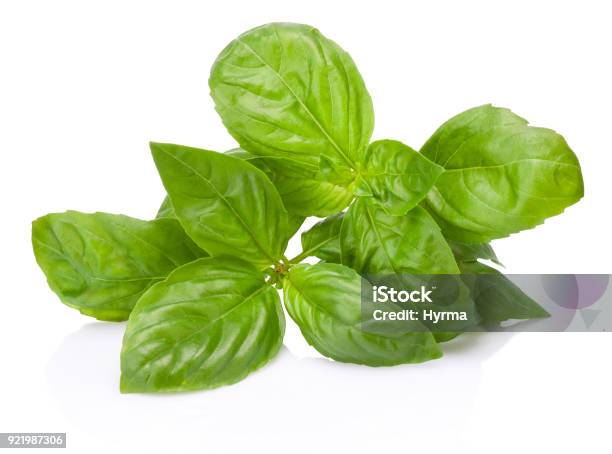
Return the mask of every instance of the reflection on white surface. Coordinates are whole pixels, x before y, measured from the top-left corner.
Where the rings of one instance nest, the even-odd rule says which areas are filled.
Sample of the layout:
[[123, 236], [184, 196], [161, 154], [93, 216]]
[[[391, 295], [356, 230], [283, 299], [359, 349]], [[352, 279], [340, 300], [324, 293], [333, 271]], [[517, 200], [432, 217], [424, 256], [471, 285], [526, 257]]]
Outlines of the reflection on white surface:
[[[134, 445], [141, 448], [149, 444], [157, 448], [198, 447], [214, 452], [242, 452], [254, 446], [269, 447], [295, 445], [291, 452], [311, 452], [317, 447], [359, 450], [377, 446], [382, 437], [398, 446], [424, 444], [443, 429], [451, 447], [460, 441], [452, 435], [459, 435], [479, 390], [482, 363], [505, 344], [513, 334], [506, 333], [466, 334], [445, 345], [445, 358], [424, 364], [377, 368], [338, 363], [322, 358], [297, 358], [285, 346], [273, 362], [238, 384], [209, 391], [167, 395], [123, 395], [119, 393], [119, 353], [125, 324], [92, 323], [67, 336], [49, 362], [47, 369], [48, 385], [69, 421], [98, 439], [113, 439], [124, 446]], [[316, 439], [310, 439], [307, 434], [316, 434]]]

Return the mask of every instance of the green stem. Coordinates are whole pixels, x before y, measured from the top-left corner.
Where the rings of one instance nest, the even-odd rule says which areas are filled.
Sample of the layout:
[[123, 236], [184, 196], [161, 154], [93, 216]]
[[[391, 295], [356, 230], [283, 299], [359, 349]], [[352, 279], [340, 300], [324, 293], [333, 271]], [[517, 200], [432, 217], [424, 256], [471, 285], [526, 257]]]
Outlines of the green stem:
[[308, 249], [310, 250], [303, 251], [298, 255], [289, 261], [290, 264], [294, 264], [299, 263], [303, 260], [311, 255], [312, 249]]

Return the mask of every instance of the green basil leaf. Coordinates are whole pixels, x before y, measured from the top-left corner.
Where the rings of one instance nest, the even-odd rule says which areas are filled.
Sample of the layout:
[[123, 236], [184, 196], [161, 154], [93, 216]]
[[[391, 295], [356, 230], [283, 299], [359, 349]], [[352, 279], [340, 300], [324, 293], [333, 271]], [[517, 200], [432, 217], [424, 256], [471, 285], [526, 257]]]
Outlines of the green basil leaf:
[[432, 334], [427, 331], [417, 331], [404, 324], [403, 331], [400, 326], [393, 332], [363, 330], [361, 324], [362, 320], [361, 301], [361, 277], [354, 271], [342, 265], [325, 263], [314, 265], [297, 265], [290, 270], [285, 280], [284, 289], [284, 300], [288, 313], [297, 324], [307, 341], [322, 354], [338, 361], [377, 366], [387, 366], [404, 363], [417, 363], [441, 357], [442, 353], [436, 343]]
[[355, 179], [355, 174], [351, 169], [337, 165], [331, 160], [322, 154], [319, 163], [319, 168], [321, 177], [323, 180], [338, 184], [344, 187], [349, 186]]
[[342, 263], [356, 270], [361, 274], [383, 274], [388, 273], [405, 274], [458, 274], [459, 270], [451, 250], [437, 225], [424, 209], [418, 206], [403, 216], [392, 216], [379, 206], [364, 198], [359, 198], [350, 207], [342, 224], [340, 237], [342, 254]]
[[463, 333], [461, 332], [434, 332], [433, 334], [436, 341], [436, 342], [441, 343], [449, 342], [457, 337]]
[[[166, 195], [160, 207], [156, 216], [156, 219], [164, 218], [168, 218], [178, 220], [170, 199], [168, 195]], [[201, 249], [194, 243], [190, 241], [190, 243], [197, 253], [199, 257], [208, 256], [208, 254]], [[296, 227], [296, 231], [297, 229], [300, 227]], [[184, 236], [187, 236], [186, 232]]]
[[151, 143], [151, 149], [156, 165], [177, 216], [189, 236], [212, 256], [225, 255], [238, 257], [264, 267], [281, 259], [289, 237], [288, 216], [278, 192], [263, 172], [241, 159], [215, 152], [176, 145]]
[[491, 267], [478, 262], [463, 263], [461, 267], [466, 279], [473, 280], [470, 285], [476, 304], [477, 309], [484, 325], [496, 325], [507, 320], [519, 320], [550, 317], [549, 313], [500, 272]]
[[360, 170], [355, 193], [359, 196], [367, 196], [371, 197], [393, 215], [403, 215], [416, 206], [423, 199], [439, 177], [445, 171], [442, 167], [434, 163], [421, 154], [400, 142], [392, 140], [381, 140], [371, 143], [367, 150], [364, 167]]
[[340, 212], [347, 206], [353, 198], [353, 191], [341, 185], [327, 181], [322, 181], [316, 173], [293, 168], [289, 165], [285, 165], [286, 160], [281, 158], [266, 158], [249, 153], [240, 149], [232, 150], [229, 154], [247, 161], [266, 173], [279, 192], [285, 206], [290, 213], [300, 216], [312, 216], [323, 217]]
[[490, 243], [470, 244], [463, 243], [447, 240], [448, 243], [458, 263], [465, 262], [474, 262], [479, 260], [477, 259], [482, 259], [489, 260], [501, 266], [503, 266], [496, 255]]
[[288, 233], [289, 238], [293, 237], [297, 232], [305, 221], [305, 217], [303, 216], [297, 215], [290, 213], [288, 215], [288, 229], [289, 235]]
[[[271, 169], [264, 164], [256, 162], [254, 158], [260, 158], [255, 155], [253, 155], [241, 149], [237, 148], [225, 152], [225, 154], [247, 161], [266, 173], [271, 180], [273, 177], [273, 173]], [[289, 212], [288, 221], [289, 233], [289, 237], [292, 237], [299, 229], [305, 220], [304, 216], [302, 216]], [[166, 195], [157, 213], [157, 218], [162, 217], [176, 217], [176, 213], [175, 213], [171, 203], [170, 198]]]
[[549, 129], [528, 126], [528, 122], [506, 109], [486, 105], [471, 109], [454, 117], [441, 126], [426, 143], [421, 150], [424, 155], [446, 169], [427, 196], [428, 206], [442, 227], [446, 236], [456, 241], [467, 243], [484, 243], [540, 224], [547, 218], [558, 214], [583, 197], [583, 182], [579, 162], [561, 135]]
[[237, 382], [264, 365], [276, 355], [282, 344], [285, 322], [277, 291], [264, 282], [263, 274], [250, 264], [235, 258], [218, 257], [198, 260], [175, 270], [163, 281], [154, 286], [142, 296], [129, 318], [121, 354], [121, 391], [125, 393], [140, 392], [170, 392], [208, 389]]
[[[349, 209], [342, 224], [340, 236], [342, 256], [342, 263], [354, 269], [377, 285], [383, 284], [398, 289], [408, 289], [415, 288], [428, 281], [431, 286], [437, 285], [438, 278], [432, 275], [450, 275], [459, 274], [459, 269], [451, 250], [437, 225], [424, 209], [418, 206], [403, 216], [391, 216], [381, 207], [365, 198], [359, 198]], [[468, 321], [459, 321], [449, 320], [435, 325], [429, 321], [423, 324], [438, 332], [434, 334], [441, 340], [446, 340], [450, 332], [461, 331], [477, 323], [478, 319], [469, 290], [458, 277], [449, 277], [440, 278], [444, 291], [438, 291], [435, 309], [467, 312]]]
[[323, 217], [337, 213], [347, 207], [353, 198], [353, 193], [348, 189], [338, 184], [326, 181], [321, 181], [313, 177], [294, 176], [290, 174], [282, 174], [276, 173], [272, 181], [279, 191], [287, 207], [291, 207], [290, 209], [292, 213], [306, 217], [310, 216]]
[[32, 225], [32, 245], [37, 262], [45, 274], [49, 285], [63, 303], [99, 320], [116, 321], [126, 320], [139, 297], [153, 284], [162, 280], [175, 268], [206, 254], [195, 245], [185, 233], [177, 220], [164, 218], [152, 221], [144, 221], [125, 216], [102, 213], [87, 214], [73, 211], [63, 213], [49, 214], [34, 221]]
[[176, 218], [176, 214], [172, 205], [170, 198], [166, 195], [159, 208], [157, 213], [156, 218]]
[[340, 263], [341, 259], [340, 244], [340, 230], [345, 213], [338, 213], [319, 222], [301, 235], [301, 242], [304, 256], [314, 256], [327, 262], [336, 263]]
[[325, 156], [340, 167], [351, 169], [359, 161], [368, 144], [373, 129], [374, 117], [372, 103], [363, 81], [351, 57], [334, 42], [326, 38], [316, 29], [306, 25], [285, 23], [272, 23], [251, 30], [239, 36], [222, 51], [212, 68], [209, 84], [216, 107], [226, 127], [243, 148], [259, 155], [281, 157], [303, 169], [318, 172], [320, 154]]

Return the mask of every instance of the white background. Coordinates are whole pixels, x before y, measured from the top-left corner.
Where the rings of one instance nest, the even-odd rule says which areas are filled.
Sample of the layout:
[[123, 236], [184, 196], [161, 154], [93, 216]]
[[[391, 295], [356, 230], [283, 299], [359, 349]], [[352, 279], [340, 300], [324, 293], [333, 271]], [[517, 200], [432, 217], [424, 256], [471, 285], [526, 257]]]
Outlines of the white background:
[[120, 343], [124, 325], [97, 323], [60, 304], [35, 264], [30, 244], [30, 221], [43, 214], [71, 209], [121, 213], [151, 219], [164, 193], [148, 152], [148, 140], [173, 142], [223, 151], [236, 146], [217, 116], [208, 95], [207, 76], [216, 54], [240, 32], [269, 21], [293, 21], [313, 24], [352, 54], [369, 88], [376, 110], [375, 138], [396, 138], [418, 149], [442, 121], [467, 108], [489, 102], [510, 108], [533, 123], [561, 131], [580, 158], [585, 178], [585, 199], [542, 226], [494, 243], [509, 272], [610, 272], [610, 200], [612, 73], [612, 15], [604, 2], [458, 2], [316, 1], [172, 2], [4, 0], [0, 5], [0, 179], [1, 188], [0, 431], [67, 431], [69, 452], [171, 452], [234, 453], [255, 452], [466, 452], [610, 452], [609, 411], [612, 405], [611, 334], [562, 333], [466, 335], [447, 346], [444, 359], [421, 365], [379, 369], [341, 364], [322, 359], [302, 339], [290, 321], [284, 350], [272, 364], [236, 385], [212, 391], [172, 396], [121, 395], [118, 391]]

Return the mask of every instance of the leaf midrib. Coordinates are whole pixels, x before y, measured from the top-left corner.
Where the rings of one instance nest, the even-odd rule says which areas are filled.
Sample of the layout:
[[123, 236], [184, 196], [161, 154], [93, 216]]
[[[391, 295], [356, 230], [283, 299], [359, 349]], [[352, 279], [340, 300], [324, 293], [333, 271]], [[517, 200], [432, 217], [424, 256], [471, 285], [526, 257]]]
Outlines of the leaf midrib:
[[[305, 292], [291, 279], [291, 274], [289, 274], [288, 279], [289, 283], [302, 298], [310, 305], [319, 309], [319, 311], [333, 321], [351, 330], [357, 330], [360, 335], [367, 339], [373, 339], [378, 340], [382, 339], [394, 343], [398, 343], [408, 338], [412, 340], [411, 334], [417, 334], [408, 332], [403, 334], [399, 337], [386, 336], [385, 334], [381, 333], [371, 332], [361, 329], [362, 320], [360, 320], [354, 323], [349, 323], [345, 321], [336, 314], [333, 313], [312, 299], [307, 297]], [[412, 341], [411, 344], [420, 345], [421, 343]]]
[[217, 189], [212, 182], [193, 167], [183, 160], [160, 147], [159, 150], [160, 150], [173, 159], [187, 168], [205, 182], [224, 203], [229, 208], [232, 213], [239, 221], [251, 237], [255, 245], [266, 258], [270, 260], [271, 263], [274, 263], [278, 260], [271, 256], [260, 243], [257, 238], [248, 225], [242, 218], [238, 212], [234, 209], [232, 205]]
[[[190, 334], [175, 342], [173, 344], [170, 348], [163, 349], [162, 351], [146, 361], [146, 364], [151, 365], [169, 352], [174, 350], [180, 345], [207, 329], [211, 325], [226, 317], [231, 313], [241, 307], [247, 302], [262, 292], [268, 289], [268, 285], [265, 283], [247, 296], [240, 302], [224, 313], [213, 319], [194, 331]], [[134, 374], [131, 379], [129, 379], [126, 385], [131, 383], [136, 379], [138, 375]], [[122, 355], [127, 354], [135, 349], [133, 347], [122, 352]]]
[[[34, 238], [33, 241], [50, 250], [68, 262], [72, 267], [76, 271], [84, 278], [96, 281], [105, 282], [134, 282], [150, 280], [162, 280], [166, 278], [166, 276], [144, 276], [133, 278], [113, 278], [99, 277], [93, 274], [91, 269], [87, 269], [74, 261], [68, 253], [62, 250], [56, 248], [38, 238]], [[52, 233], [57, 242], [62, 246], [54, 231]]]
[[376, 224], [372, 215], [369, 210], [367, 203], [364, 203], [364, 208], [366, 212], [368, 220], [374, 232], [388, 262], [393, 270], [394, 274], [400, 274], [391, 258], [383, 240], [377, 228]]
[[579, 169], [579, 166], [569, 163], [564, 162], [538, 158], [522, 158], [500, 164], [483, 166], [473, 166], [456, 168], [446, 169], [444, 173], [448, 173], [461, 172], [471, 170], [484, 170], [489, 169], [500, 168], [515, 164], [522, 162], [529, 162], [533, 161], [546, 163], [554, 165], [558, 165], [563, 166]]
[[316, 307], [322, 312], [332, 319], [337, 321], [344, 326], [351, 328], [358, 328], [359, 321], [353, 323], [349, 323], [341, 319], [338, 315], [333, 313], [327, 308], [323, 306], [316, 301], [306, 296], [306, 294], [296, 283], [292, 278], [291, 272], [287, 276], [288, 283], [295, 289], [297, 293], [301, 295], [304, 300], [312, 306]]
[[351, 161], [348, 157], [337, 144], [320, 122], [317, 119], [304, 102], [277, 71], [266, 61], [248, 44], [238, 37], [237, 41], [244, 46], [265, 66], [273, 73], [305, 111], [311, 120], [322, 133], [336, 151], [347, 164], [350, 168], [354, 168], [354, 167]]

